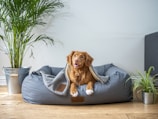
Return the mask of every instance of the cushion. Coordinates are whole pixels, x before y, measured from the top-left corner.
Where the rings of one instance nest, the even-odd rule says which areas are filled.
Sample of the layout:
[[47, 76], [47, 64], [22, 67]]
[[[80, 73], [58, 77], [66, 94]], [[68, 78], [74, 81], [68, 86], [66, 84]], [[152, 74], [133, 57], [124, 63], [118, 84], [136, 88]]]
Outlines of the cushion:
[[20, 88], [22, 85], [23, 81], [28, 74], [29, 76], [29, 72], [31, 68], [32, 67], [25, 68], [21, 67], [20, 69], [19, 67], [18, 73], [18, 77]]
[[[70, 104], [71, 105], [90, 104], [97, 104], [114, 103], [131, 101], [132, 99], [132, 85], [131, 81], [126, 82], [126, 81], [129, 77], [128, 73], [122, 69], [112, 64], [107, 64], [99, 66], [94, 66], [95, 71], [100, 75], [103, 76], [109, 76], [109, 80], [105, 83], [96, 82], [94, 86], [94, 94], [89, 96], [85, 94], [86, 86], [87, 85], [84, 85], [78, 86], [79, 97], [73, 97], [69, 94], [69, 90], [65, 95], [59, 95], [49, 90], [44, 84], [42, 76], [38, 71], [33, 72], [24, 79], [22, 86], [22, 96], [24, 100], [25, 101], [29, 103], [38, 104], [55, 104], [66, 105]], [[41, 68], [40, 67], [40, 71], [47, 71], [48, 75], [52, 76], [53, 77], [57, 75], [64, 68], [57, 67], [53, 67], [47, 66], [47, 68], [45, 66]], [[49, 71], [45, 69], [49, 69]]]

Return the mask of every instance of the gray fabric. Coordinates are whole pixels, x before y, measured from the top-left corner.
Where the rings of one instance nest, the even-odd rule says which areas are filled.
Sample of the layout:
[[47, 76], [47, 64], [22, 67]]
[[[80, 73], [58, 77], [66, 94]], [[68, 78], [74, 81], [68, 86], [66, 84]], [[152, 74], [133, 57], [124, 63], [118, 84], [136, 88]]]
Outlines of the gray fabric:
[[92, 65], [90, 68], [89, 68], [94, 78], [98, 81], [99, 81], [104, 84], [105, 83], [109, 80], [109, 76], [107, 75], [100, 75], [97, 71]]
[[[47, 88], [54, 93], [60, 95], [67, 95], [67, 92], [69, 88], [70, 84], [70, 80], [67, 73], [68, 65], [66, 65], [66, 67], [58, 72], [56, 76], [48, 74], [47, 74], [44, 72], [39, 70], [42, 76], [43, 81], [46, 87]], [[94, 66], [90, 66], [89, 68], [93, 76], [96, 80], [102, 82], [100, 83], [105, 83], [109, 80], [109, 76], [100, 76], [93, 67]], [[64, 89], [62, 91], [57, 90], [61, 85], [65, 85]]]
[[[85, 91], [86, 89], [86, 85], [83, 85], [78, 87], [79, 97], [81, 97], [82, 101], [78, 102], [74, 101], [69, 93], [69, 90], [66, 91], [65, 95], [60, 95], [49, 90], [45, 85], [43, 81], [42, 77], [38, 71], [32, 73], [28, 76], [27, 76], [23, 82], [22, 87], [22, 96], [24, 100], [25, 101], [29, 103], [40, 104], [68, 104], [72, 105], [89, 104], [95, 104], [110, 103], [114, 103], [130, 101], [132, 100], [132, 85], [131, 81], [126, 82], [126, 81], [129, 77], [128, 73], [120, 68], [112, 64], [105, 64], [107, 65], [98, 66], [94, 67], [94, 69], [99, 75], [103, 76], [107, 75], [109, 76], [109, 80], [105, 83], [96, 82], [94, 86], [94, 94], [90, 96], [87, 96]], [[49, 69], [51, 69], [51, 74], [48, 74], [48, 78], [50, 75], [52, 79], [58, 75], [60, 75], [59, 72], [61, 73], [63, 69], [62, 67], [60, 70], [57, 67], [58, 71], [57, 75], [56, 75], [52, 73], [55, 69], [54, 67], [49, 67]], [[39, 70], [42, 71], [42, 69]]]
[[20, 69], [19, 67], [18, 73], [18, 77], [20, 88], [22, 85], [23, 81], [28, 74], [29, 76], [29, 72], [31, 68], [32, 67], [25, 68], [21, 67]]
[[[45, 87], [51, 91], [52, 92], [59, 95], [67, 95], [67, 93], [70, 83], [69, 84], [69, 79], [65, 77], [65, 70], [64, 69], [62, 70], [55, 76], [46, 74], [41, 71], [42, 77]], [[62, 91], [55, 90], [62, 84], [66, 85], [65, 86], [64, 90]]]

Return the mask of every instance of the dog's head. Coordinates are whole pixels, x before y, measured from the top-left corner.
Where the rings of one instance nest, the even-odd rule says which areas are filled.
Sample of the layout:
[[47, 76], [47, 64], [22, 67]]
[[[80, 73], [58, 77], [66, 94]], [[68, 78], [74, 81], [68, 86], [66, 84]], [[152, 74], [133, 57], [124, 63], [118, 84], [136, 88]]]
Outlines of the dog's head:
[[67, 63], [75, 68], [81, 68], [85, 66], [89, 67], [92, 63], [93, 59], [87, 52], [76, 51], [72, 51], [67, 57]]

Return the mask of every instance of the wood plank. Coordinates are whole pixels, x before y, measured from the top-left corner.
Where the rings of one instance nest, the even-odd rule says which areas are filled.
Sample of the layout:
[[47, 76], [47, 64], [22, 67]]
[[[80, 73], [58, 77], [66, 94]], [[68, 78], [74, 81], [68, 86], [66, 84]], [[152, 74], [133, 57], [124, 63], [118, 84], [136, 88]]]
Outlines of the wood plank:
[[80, 105], [76, 106], [72, 105], [42, 105], [30, 104], [23, 101], [22, 96], [23, 95], [19, 94], [8, 95], [7, 90], [7, 88], [1, 86], [0, 89], [0, 119], [47, 119], [51, 118], [56, 119], [89, 119], [87, 118], [94, 119], [144, 119], [157, 119], [158, 117], [158, 104], [146, 105], [141, 102], [135, 102], [117, 103], [111, 104], [91, 105]]

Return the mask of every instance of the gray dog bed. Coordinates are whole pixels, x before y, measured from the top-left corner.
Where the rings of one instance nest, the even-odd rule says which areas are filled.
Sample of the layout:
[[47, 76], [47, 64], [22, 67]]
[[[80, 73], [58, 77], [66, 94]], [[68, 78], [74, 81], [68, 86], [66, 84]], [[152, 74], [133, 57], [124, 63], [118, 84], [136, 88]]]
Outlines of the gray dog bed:
[[95, 83], [94, 88], [94, 94], [90, 96], [86, 95], [86, 85], [82, 85], [78, 87], [79, 96], [75, 97], [72, 97], [69, 93], [69, 80], [66, 73], [65, 74], [66, 69], [64, 68], [45, 66], [38, 70], [34, 72], [33, 72], [24, 79], [22, 86], [22, 96], [24, 100], [25, 101], [29, 103], [38, 104], [69, 104], [73, 105], [82, 104], [93, 104], [114, 103], [131, 101], [132, 99], [132, 92], [131, 88], [132, 84], [131, 81], [126, 82], [126, 81], [129, 77], [128, 73], [120, 68], [112, 64], [105, 64], [107, 65], [97, 66], [93, 67], [92, 69], [94, 77], [98, 78], [99, 80]]

